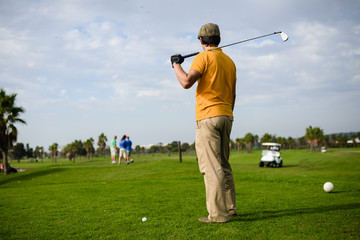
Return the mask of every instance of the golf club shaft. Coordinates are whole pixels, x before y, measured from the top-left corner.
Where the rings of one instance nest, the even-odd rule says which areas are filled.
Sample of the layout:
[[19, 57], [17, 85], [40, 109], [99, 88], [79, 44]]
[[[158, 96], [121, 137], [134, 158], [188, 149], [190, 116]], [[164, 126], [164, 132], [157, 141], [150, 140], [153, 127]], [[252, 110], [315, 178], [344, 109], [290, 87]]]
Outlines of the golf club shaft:
[[200, 53], [198, 52], [196, 52], [191, 54], [185, 55], [183, 57], [184, 59], [190, 57], [194, 56]]
[[[280, 32], [274, 32], [269, 34], [268, 34], [252, 38], [248, 39], [233, 43], [218, 47], [207, 50], [208, 51], [210, 51], [223, 48], [234, 45], [245, 42], [261, 38], [266, 37], [272, 35], [282, 33]], [[195, 52], [197, 53], [194, 53], [183, 56], [184, 59], [190, 57], [194, 56], [198, 54], [199, 54], [199, 52]]]

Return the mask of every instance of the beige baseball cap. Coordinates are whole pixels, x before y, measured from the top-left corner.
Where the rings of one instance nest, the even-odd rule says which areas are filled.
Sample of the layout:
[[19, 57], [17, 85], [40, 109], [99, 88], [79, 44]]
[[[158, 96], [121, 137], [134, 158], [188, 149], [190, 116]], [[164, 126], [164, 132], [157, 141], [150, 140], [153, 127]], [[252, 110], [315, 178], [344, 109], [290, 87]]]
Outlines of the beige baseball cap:
[[220, 32], [219, 27], [217, 24], [211, 23], [207, 23], [201, 27], [198, 36], [198, 40], [201, 37], [220, 36]]

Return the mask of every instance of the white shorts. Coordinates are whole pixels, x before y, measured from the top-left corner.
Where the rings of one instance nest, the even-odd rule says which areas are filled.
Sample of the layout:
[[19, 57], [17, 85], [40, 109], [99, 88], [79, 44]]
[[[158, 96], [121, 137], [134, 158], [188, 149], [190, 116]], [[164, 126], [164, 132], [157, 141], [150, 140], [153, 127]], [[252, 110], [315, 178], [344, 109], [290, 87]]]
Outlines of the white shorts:
[[111, 152], [111, 156], [116, 156], [116, 149], [114, 148], [110, 148]]
[[127, 152], [125, 148], [120, 148], [119, 158], [120, 157], [128, 158], [127, 157]]

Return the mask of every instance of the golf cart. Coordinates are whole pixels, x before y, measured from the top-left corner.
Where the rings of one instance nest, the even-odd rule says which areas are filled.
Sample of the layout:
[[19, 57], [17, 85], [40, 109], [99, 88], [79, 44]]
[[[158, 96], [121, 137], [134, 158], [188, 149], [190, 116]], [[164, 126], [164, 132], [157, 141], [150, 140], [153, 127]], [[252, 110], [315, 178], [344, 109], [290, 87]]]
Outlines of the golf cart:
[[280, 154], [280, 150], [281, 144], [277, 143], [263, 143], [262, 145], [264, 150], [262, 150], [262, 155], [261, 160], [259, 164], [260, 167], [263, 167], [265, 165], [268, 167], [274, 167], [272, 168], [278, 167], [282, 167], [283, 162], [281, 157]]
[[322, 154], [323, 153], [326, 153], [327, 151], [326, 147], [323, 146], [321, 149]]

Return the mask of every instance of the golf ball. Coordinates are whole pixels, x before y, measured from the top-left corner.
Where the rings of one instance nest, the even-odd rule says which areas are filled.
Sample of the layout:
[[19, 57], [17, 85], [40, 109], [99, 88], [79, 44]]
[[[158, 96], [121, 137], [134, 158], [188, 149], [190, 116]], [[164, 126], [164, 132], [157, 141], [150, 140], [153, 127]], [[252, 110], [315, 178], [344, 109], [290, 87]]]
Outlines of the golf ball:
[[334, 188], [334, 187], [333, 183], [329, 182], [326, 182], [323, 187], [324, 191], [329, 192], [331, 192]]
[[148, 220], [146, 219], [148, 218], [144, 217], [142, 218], [142, 222], [144, 222]]

